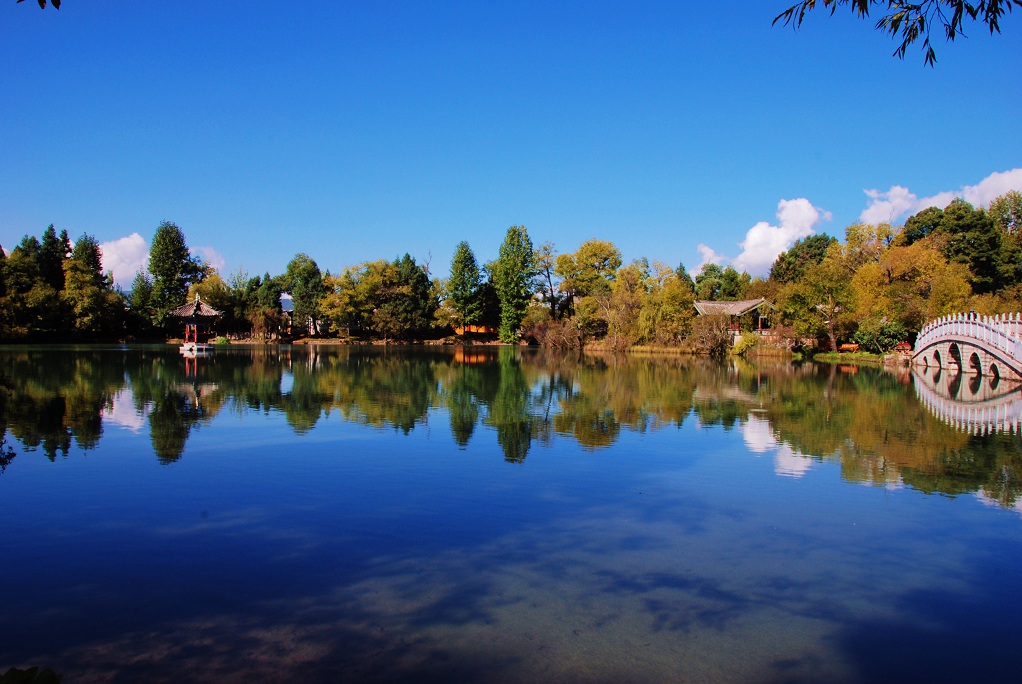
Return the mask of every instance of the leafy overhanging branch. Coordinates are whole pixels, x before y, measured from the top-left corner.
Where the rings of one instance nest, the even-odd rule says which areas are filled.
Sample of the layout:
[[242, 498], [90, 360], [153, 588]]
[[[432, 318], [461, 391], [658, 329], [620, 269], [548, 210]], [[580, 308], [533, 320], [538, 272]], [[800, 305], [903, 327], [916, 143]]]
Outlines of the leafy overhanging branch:
[[[59, 10], [61, 2], [61, 0], [50, 0], [50, 3], [54, 8]], [[47, 0], [37, 0], [40, 8], [43, 9], [47, 6]], [[18, 4], [24, 1], [22, 0], [17, 0]]]
[[935, 25], [942, 26], [947, 40], [952, 41], [959, 35], [965, 36], [964, 27], [966, 21], [978, 21], [987, 26], [991, 34], [1000, 33], [1000, 18], [1015, 7], [1022, 8], [1022, 0], [981, 0], [977, 2], [968, 2], [964, 0], [924, 0], [920, 2], [906, 2], [901, 0], [813, 0], [802, 0], [775, 17], [772, 24], [780, 22], [796, 29], [801, 26], [807, 13], [821, 5], [829, 9], [831, 15], [835, 14], [839, 6], [850, 6], [851, 10], [861, 18], [866, 18], [876, 6], [884, 7], [885, 14], [877, 21], [875, 28], [903, 40], [893, 55], [903, 59], [909, 46], [922, 38], [925, 65], [933, 66], [936, 61], [936, 54], [930, 39], [931, 28]]

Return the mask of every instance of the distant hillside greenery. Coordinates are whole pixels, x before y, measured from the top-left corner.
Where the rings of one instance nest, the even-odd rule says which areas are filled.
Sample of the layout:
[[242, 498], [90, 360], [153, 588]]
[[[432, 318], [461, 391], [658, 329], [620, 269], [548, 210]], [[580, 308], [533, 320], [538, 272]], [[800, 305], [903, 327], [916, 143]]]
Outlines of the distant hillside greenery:
[[[767, 278], [753, 278], [730, 267], [706, 264], [692, 277], [684, 268], [642, 258], [625, 265], [618, 247], [607, 240], [589, 239], [572, 252], [560, 252], [548, 241], [536, 247], [524, 226], [510, 226], [495, 260], [479, 261], [467, 241], [457, 245], [450, 273], [438, 277], [408, 254], [392, 261], [376, 260], [325, 272], [309, 254], [296, 254], [282, 274], [251, 277], [242, 271], [225, 276], [191, 254], [180, 227], [164, 221], [154, 235], [148, 268], [137, 273], [129, 291], [119, 290], [102, 270], [100, 248], [92, 235], [82, 235], [72, 244], [66, 231], [49, 226], [39, 238], [27, 235], [7, 255], [0, 249], [0, 340], [44, 342], [119, 340], [164, 340], [181, 334], [182, 324], [168, 312], [198, 296], [223, 313], [213, 328], [221, 336], [269, 341], [302, 337], [397, 341], [443, 339], [461, 332], [511, 342], [526, 340], [551, 347], [581, 348], [592, 342], [613, 350], [641, 346], [715, 349], [727, 331], [727, 321], [696, 315], [694, 300], [733, 301], [764, 298], [774, 307], [765, 312], [778, 342], [789, 347], [831, 346], [851, 340], [878, 354], [913, 336], [926, 321], [947, 314], [971, 310], [984, 315], [1022, 311], [1022, 194], [1012, 190], [981, 210], [958, 198], [944, 209], [928, 208], [908, 218], [903, 226], [856, 223], [846, 228], [843, 242], [824, 234], [804, 238], [776, 258]], [[282, 293], [290, 294], [289, 306], [282, 307]]]

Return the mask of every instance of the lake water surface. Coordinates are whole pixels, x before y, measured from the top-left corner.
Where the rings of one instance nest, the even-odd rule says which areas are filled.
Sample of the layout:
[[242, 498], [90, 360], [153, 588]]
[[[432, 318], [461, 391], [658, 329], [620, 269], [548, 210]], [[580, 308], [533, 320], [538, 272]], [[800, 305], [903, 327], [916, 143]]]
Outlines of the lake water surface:
[[913, 375], [832, 366], [713, 364], [688, 359], [574, 358], [515, 348], [443, 349], [231, 348], [186, 360], [172, 347], [0, 349], [0, 423], [8, 446], [0, 460], [0, 673], [10, 667], [51, 667], [69, 682], [142, 681], [833, 682], [1018, 680], [1022, 667], [1022, 437], [945, 423], [920, 400]]

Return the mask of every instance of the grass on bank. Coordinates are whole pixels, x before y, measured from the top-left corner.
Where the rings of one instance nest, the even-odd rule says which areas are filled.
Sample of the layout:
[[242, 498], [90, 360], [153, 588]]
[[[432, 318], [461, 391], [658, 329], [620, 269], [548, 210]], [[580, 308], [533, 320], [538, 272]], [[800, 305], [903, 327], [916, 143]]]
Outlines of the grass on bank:
[[805, 357], [817, 362], [864, 365], [883, 365], [884, 361], [884, 355], [875, 354], [867, 352], [820, 352], [813, 354], [809, 354]]

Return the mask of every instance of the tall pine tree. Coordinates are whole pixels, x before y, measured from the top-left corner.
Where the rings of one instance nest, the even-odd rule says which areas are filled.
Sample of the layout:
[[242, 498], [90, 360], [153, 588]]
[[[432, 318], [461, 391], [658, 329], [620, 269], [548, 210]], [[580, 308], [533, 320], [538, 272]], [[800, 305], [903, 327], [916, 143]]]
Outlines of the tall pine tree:
[[451, 275], [447, 285], [451, 304], [458, 316], [461, 327], [478, 323], [481, 312], [478, 292], [480, 285], [480, 271], [473, 253], [466, 241], [462, 241], [458, 245], [451, 264]]
[[499, 335], [500, 341], [512, 343], [517, 340], [519, 328], [524, 317], [533, 290], [532, 283], [535, 274], [534, 251], [532, 243], [524, 226], [512, 226], [508, 229], [505, 239], [500, 248], [498, 258], [494, 269], [493, 278], [501, 308]]

